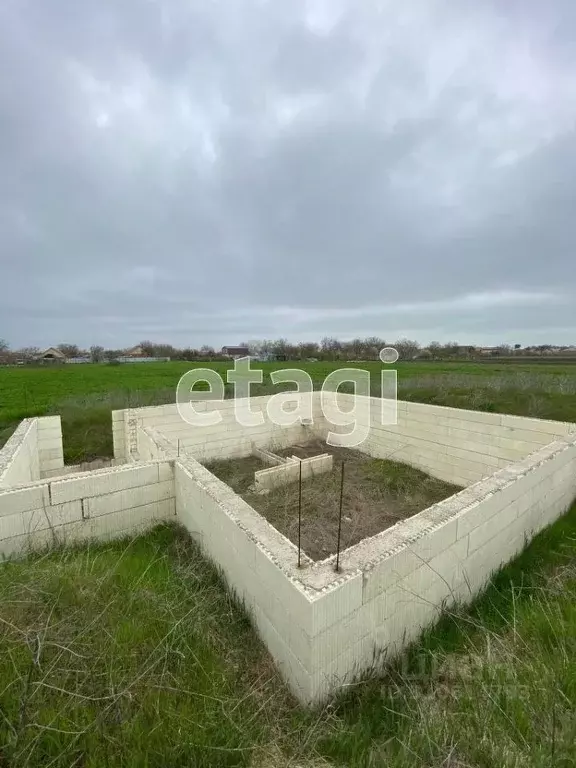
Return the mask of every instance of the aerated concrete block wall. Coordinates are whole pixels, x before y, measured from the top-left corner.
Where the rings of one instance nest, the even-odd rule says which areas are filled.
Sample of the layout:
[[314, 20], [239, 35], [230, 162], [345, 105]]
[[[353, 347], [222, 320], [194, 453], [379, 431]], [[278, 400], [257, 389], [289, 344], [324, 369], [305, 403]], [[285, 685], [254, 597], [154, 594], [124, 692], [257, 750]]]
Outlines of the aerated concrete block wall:
[[[309, 670], [310, 638], [312, 614], [310, 599], [302, 583], [289, 575], [297, 560], [297, 548], [274, 528], [228, 486], [217, 478], [194, 459], [188, 458], [175, 461], [175, 486], [178, 518], [211, 559], [221, 568], [230, 587], [245, 604], [252, 616], [263, 640], [288, 681], [299, 696], [305, 700], [311, 695]], [[302, 562], [311, 563], [305, 555]]]
[[[377, 458], [391, 458], [419, 468], [440, 479], [459, 485], [466, 486], [492, 474], [497, 470], [511, 463], [522, 459], [555, 439], [576, 431], [576, 424], [430, 405], [404, 401], [397, 401], [397, 425], [381, 424], [382, 401], [378, 398], [356, 398], [370, 403], [358, 413], [370, 413], [370, 431], [368, 439], [358, 449]], [[339, 393], [335, 401], [329, 393], [324, 399], [328, 416], [337, 409], [344, 411], [353, 407], [355, 399], [353, 395]], [[325, 438], [328, 431], [348, 433], [349, 428], [330, 426], [326, 420], [320, 422], [320, 435]]]
[[[176, 490], [178, 517], [224, 572], [231, 586], [246, 602], [260, 633], [295, 694], [304, 702], [320, 701], [345, 682], [372, 667], [375, 657], [393, 658], [452, 602], [469, 602], [478, 594], [494, 571], [511, 560], [538, 531], [559, 517], [576, 497], [576, 425], [399, 402], [398, 426], [380, 425], [377, 418], [381, 403], [370, 402], [371, 431], [366, 445], [357, 447], [379, 457], [391, 455], [453, 482], [469, 486], [456, 495], [341, 553], [341, 572], [334, 572], [334, 557], [314, 564], [305, 556], [299, 570], [295, 548], [228, 487], [195, 461], [182, 456], [176, 460]], [[322, 437], [329, 425], [317, 418], [314, 428]], [[346, 409], [346, 396], [339, 398], [339, 407]], [[158, 432], [164, 434], [164, 424], [157, 422]]]
[[59, 416], [23, 419], [0, 452], [0, 488], [7, 487], [37, 480], [43, 477], [52, 470], [62, 468], [64, 464], [61, 423]]
[[137, 426], [137, 432], [138, 454], [140, 460], [173, 460], [179, 456], [179, 446], [175, 445], [162, 434], [152, 427], [148, 426]]
[[[335, 430], [319, 413], [320, 396], [314, 395], [314, 425], [275, 426], [268, 421], [256, 429], [235, 424], [231, 401], [203, 404], [206, 409], [220, 407], [225, 418], [217, 427], [193, 427], [181, 421], [175, 405], [115, 412], [112, 427], [117, 458], [135, 462], [123, 466], [0, 489], [0, 554], [7, 556], [53, 542], [115, 536], [145, 528], [162, 519], [178, 519], [223, 571], [231, 588], [245, 601], [261, 636], [295, 694], [304, 702], [319, 702], [340, 685], [372, 667], [376, 653], [392, 659], [452, 602], [473, 600], [494, 571], [514, 557], [537, 532], [560, 516], [576, 497], [576, 425], [398, 402], [398, 425], [382, 425], [379, 418], [382, 402], [367, 397], [366, 423], [372, 428], [365, 444], [356, 447], [372, 455], [403, 460], [441, 478], [468, 486], [457, 494], [340, 553], [340, 572], [334, 570], [335, 556], [314, 564], [304, 553], [298, 568], [297, 548], [242, 499], [196, 460], [250, 455], [254, 447], [284, 446]], [[59, 423], [40, 419], [25, 423], [8, 449], [11, 459], [0, 470], [12, 469], [15, 480], [42, 473], [42, 461], [60, 460], [45, 451], [56, 450]], [[355, 401], [339, 394], [331, 403], [345, 410]], [[32, 457], [27, 470], [17, 456], [34, 455], [34, 444], [38, 446], [38, 465]], [[265, 409], [268, 398], [256, 398], [253, 405]]]
[[324, 454], [300, 460], [296, 457], [280, 465], [257, 471], [254, 474], [256, 489], [268, 490], [299, 481], [301, 476], [303, 481], [319, 474], [330, 472], [333, 466], [333, 454]]
[[38, 425], [38, 449], [40, 477], [44, 477], [46, 475], [64, 467], [63, 440], [61, 422], [60, 416], [51, 416], [47, 417], [42, 417], [37, 419]]
[[[193, 405], [199, 413], [207, 413], [218, 409], [222, 416], [220, 423], [209, 426], [192, 426], [182, 419], [175, 404], [113, 412], [114, 453], [116, 458], [128, 458], [131, 451], [139, 451], [138, 438], [138, 427], [149, 426], [158, 430], [182, 450], [202, 460], [237, 458], [250, 455], [255, 447], [268, 447], [281, 449], [310, 438], [313, 434], [310, 428], [297, 424], [288, 427], [276, 425], [268, 419], [266, 407], [273, 396], [251, 398], [250, 406], [252, 410], [263, 414], [265, 423], [248, 427], [237, 423], [234, 410], [235, 404], [232, 399], [221, 401], [198, 401]], [[298, 394], [283, 393], [287, 411], [297, 406], [299, 398]], [[318, 411], [319, 401], [314, 397], [314, 408]]]
[[0, 488], [4, 488], [36, 480], [40, 478], [40, 474], [38, 450], [38, 419], [30, 418], [22, 421], [16, 429], [0, 452]]
[[138, 455], [140, 460], [146, 461], [161, 458], [160, 454], [161, 450], [150, 429], [139, 426], [137, 429], [137, 435]]
[[89, 472], [43, 482], [39, 481], [0, 490], [0, 556], [7, 557], [20, 554], [52, 544], [68, 543], [93, 538], [110, 538], [151, 526], [158, 521], [175, 518], [175, 502], [173, 468], [170, 462], [159, 461]]
[[176, 461], [176, 492], [178, 517], [224, 572], [230, 585], [247, 604], [261, 635], [295, 694], [304, 702], [321, 701], [335, 689], [371, 667], [378, 655], [391, 660], [452, 602], [469, 602], [483, 588], [491, 573], [514, 557], [534, 534], [563, 514], [576, 495], [576, 440], [567, 437], [542, 448], [522, 462], [503, 470], [384, 532], [341, 553], [342, 572], [334, 573], [334, 557], [315, 564], [304, 556], [304, 567], [298, 570], [296, 549], [235, 493], [194, 460]]
[[[386, 531], [347, 550], [341, 555], [346, 577], [326, 591], [335, 607], [327, 621], [318, 622], [315, 615], [324, 617], [323, 596], [317, 597], [313, 624], [317, 632], [312, 639], [314, 665], [311, 684], [314, 699], [320, 699], [334, 687], [371, 666], [375, 652], [383, 652], [389, 660], [417, 637], [425, 627], [439, 618], [444, 607], [456, 602], [470, 602], [478, 593], [494, 571], [511, 560], [535, 534], [565, 512], [576, 496], [576, 440], [565, 438], [540, 449], [525, 460], [505, 469]], [[330, 562], [311, 568], [316, 579], [329, 577]]]
[[114, 458], [127, 461], [130, 459], [129, 452], [129, 446], [127, 426], [128, 421], [127, 417], [129, 410], [112, 411], [112, 430]]

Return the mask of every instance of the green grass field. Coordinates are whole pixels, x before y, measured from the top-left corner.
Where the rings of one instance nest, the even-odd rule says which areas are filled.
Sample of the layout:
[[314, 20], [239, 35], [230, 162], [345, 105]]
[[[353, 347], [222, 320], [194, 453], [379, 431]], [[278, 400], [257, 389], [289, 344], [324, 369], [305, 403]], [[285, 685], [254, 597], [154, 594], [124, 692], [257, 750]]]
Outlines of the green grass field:
[[[469, 609], [456, 609], [443, 616], [394, 666], [358, 681], [322, 709], [304, 710], [291, 698], [243, 611], [228, 594], [217, 573], [180, 529], [164, 526], [133, 540], [49, 553], [0, 566], [0, 766], [148, 766], [244, 766], [251, 768], [346, 766], [360, 768], [567, 768], [576, 764], [576, 504], [566, 516], [536, 538], [526, 551], [494, 578], [486, 593]], [[176, 381], [190, 365], [174, 363], [136, 367], [72, 366], [60, 369], [0, 369], [0, 425], [6, 438], [20, 418], [31, 414], [63, 413], [67, 461], [111, 453], [110, 409], [173, 400]], [[571, 367], [452, 364], [398, 365], [401, 398], [576, 421], [576, 370]], [[316, 383], [334, 366], [320, 364], [308, 367]], [[262, 391], [273, 391], [268, 380]]]
[[102, 768], [106, 766], [246, 766], [250, 768], [318, 768], [328, 766], [407, 768], [567, 768], [576, 762], [576, 505], [565, 518], [539, 536], [517, 561], [499, 574], [483, 597], [471, 609], [451, 611], [390, 669], [357, 682], [321, 709], [304, 710], [292, 699], [240, 607], [228, 596], [217, 574], [181, 530], [165, 526], [135, 540], [54, 553], [0, 566], [0, 765]]
[[[174, 402], [178, 379], [194, 364], [174, 362], [153, 364], [99, 365], [73, 365], [51, 368], [0, 368], [0, 444], [8, 438], [19, 420], [28, 415], [62, 414], [67, 464], [112, 455], [110, 416], [111, 409]], [[503, 412], [562, 420], [576, 420], [576, 366], [528, 364], [420, 363], [398, 363], [399, 396], [404, 399], [468, 408]], [[300, 363], [271, 363], [258, 365], [263, 371], [263, 384], [254, 386], [254, 395], [280, 390], [270, 382], [270, 373], [280, 368], [299, 367]], [[316, 387], [320, 386], [327, 374], [339, 367], [339, 363], [306, 363], [301, 366], [309, 373]], [[370, 372], [374, 394], [378, 394], [379, 374], [384, 367], [379, 363], [357, 364]], [[214, 362], [210, 367], [224, 374], [228, 365]]]

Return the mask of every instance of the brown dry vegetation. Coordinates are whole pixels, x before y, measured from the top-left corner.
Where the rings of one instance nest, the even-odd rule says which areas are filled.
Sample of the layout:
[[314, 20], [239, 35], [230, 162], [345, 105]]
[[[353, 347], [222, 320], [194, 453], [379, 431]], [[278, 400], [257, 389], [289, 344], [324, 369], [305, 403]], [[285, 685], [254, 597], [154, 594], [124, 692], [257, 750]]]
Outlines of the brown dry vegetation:
[[[374, 459], [358, 451], [329, 446], [318, 439], [302, 445], [296, 445], [278, 453], [285, 456], [296, 455], [303, 458], [329, 452], [335, 457], [333, 470], [303, 481], [302, 488], [301, 545], [306, 554], [314, 560], [322, 560], [336, 552], [339, 512], [342, 463], [344, 463], [344, 481], [341, 550], [349, 547], [392, 526], [399, 521], [415, 514], [460, 490], [457, 486], [436, 479], [417, 469], [393, 460]], [[207, 466], [217, 476], [229, 485], [276, 528], [294, 543], [298, 542], [298, 519], [299, 487], [297, 482], [278, 488], [265, 495], [255, 492], [251, 487], [254, 481], [254, 472], [266, 466], [257, 458], [247, 457], [240, 459], [210, 462]]]

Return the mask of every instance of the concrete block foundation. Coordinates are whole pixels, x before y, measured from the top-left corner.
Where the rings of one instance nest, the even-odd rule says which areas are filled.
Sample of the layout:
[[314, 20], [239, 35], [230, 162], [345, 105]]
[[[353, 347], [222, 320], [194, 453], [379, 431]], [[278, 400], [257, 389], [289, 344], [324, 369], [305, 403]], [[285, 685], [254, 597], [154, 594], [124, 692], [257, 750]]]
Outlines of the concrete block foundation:
[[[359, 404], [353, 395], [335, 394], [323, 404], [315, 393], [311, 407], [312, 416], [280, 427], [267, 418], [268, 397], [251, 399], [251, 409], [262, 414], [263, 423], [246, 429], [235, 422], [233, 401], [198, 403], [198, 410], [221, 409], [222, 419], [215, 427], [193, 427], [182, 420], [175, 405], [117, 411], [112, 414], [115, 461], [122, 465], [69, 475], [64, 465], [59, 417], [24, 420], [0, 454], [0, 551], [5, 557], [20, 555], [35, 548], [93, 538], [108, 538], [146, 529], [161, 520], [178, 520], [221, 569], [231, 590], [243, 600], [259, 633], [293, 692], [305, 703], [319, 702], [352, 678], [373, 667], [375, 657], [390, 659], [454, 602], [468, 602], [478, 594], [495, 570], [512, 559], [536, 533], [562, 515], [576, 497], [576, 428], [573, 424], [403, 402], [396, 403], [397, 424], [381, 424], [382, 400], [364, 397], [358, 414], [366, 421], [367, 439], [356, 448], [373, 457], [401, 460], [445, 481], [464, 486], [464, 490], [340, 553], [340, 570], [335, 572], [335, 556], [315, 563], [305, 553], [298, 569], [296, 547], [201, 463], [209, 460], [242, 457], [286, 448], [309, 439], [348, 431], [332, 425], [330, 410], [344, 412]], [[290, 460], [258, 472], [264, 483], [299, 475], [299, 462]], [[302, 467], [320, 470], [327, 457], [302, 460]], [[297, 416], [301, 394], [285, 393]]]
[[321, 454], [310, 458], [300, 459], [295, 456], [291, 457], [283, 464], [254, 472], [255, 482], [255, 488], [260, 491], [266, 491], [294, 482], [298, 482], [301, 476], [303, 480], [325, 472], [331, 471], [333, 464], [333, 456], [329, 454]]

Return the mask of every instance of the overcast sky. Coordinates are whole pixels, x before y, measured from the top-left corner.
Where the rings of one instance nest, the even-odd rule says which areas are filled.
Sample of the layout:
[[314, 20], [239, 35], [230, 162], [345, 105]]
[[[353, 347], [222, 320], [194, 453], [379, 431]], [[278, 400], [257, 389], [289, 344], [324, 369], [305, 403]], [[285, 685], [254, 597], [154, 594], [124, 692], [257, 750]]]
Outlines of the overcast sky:
[[372, 335], [485, 343], [576, 343], [576, 3], [572, 0], [404, 0], [31, 0], [1, 0], [0, 15], [0, 333], [13, 347], [71, 342], [118, 347], [149, 339], [182, 345], [233, 344], [249, 339], [285, 336], [293, 340]]

